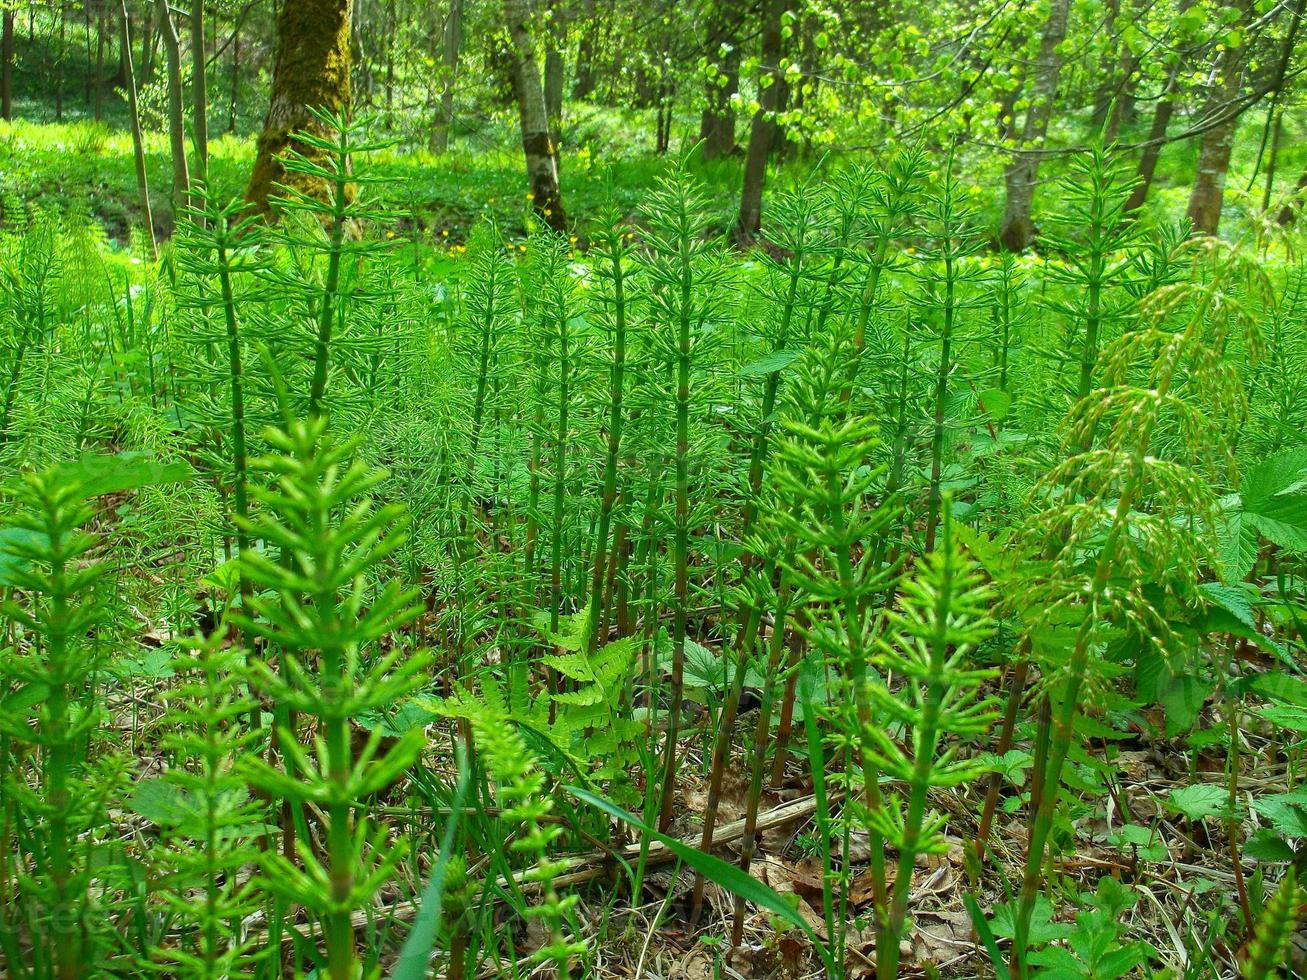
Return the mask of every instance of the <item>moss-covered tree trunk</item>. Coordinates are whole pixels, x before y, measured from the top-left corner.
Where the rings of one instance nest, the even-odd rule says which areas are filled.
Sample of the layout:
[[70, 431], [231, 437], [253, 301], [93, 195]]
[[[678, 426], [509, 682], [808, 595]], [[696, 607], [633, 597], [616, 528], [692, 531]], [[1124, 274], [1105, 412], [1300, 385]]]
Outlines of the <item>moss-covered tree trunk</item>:
[[512, 74], [519, 110], [522, 145], [534, 209], [550, 227], [560, 231], [566, 229], [566, 218], [559, 186], [556, 147], [549, 123], [540, 71], [530, 27], [530, 0], [504, 0], [504, 12], [512, 48]]
[[285, 0], [278, 17], [276, 50], [270, 102], [245, 198], [257, 211], [269, 212], [268, 197], [274, 185], [287, 179], [278, 157], [290, 146], [304, 153], [307, 148], [293, 143], [289, 136], [297, 131], [318, 129], [319, 124], [306, 110], [306, 106], [340, 112], [350, 101], [350, 58], [349, 35], [351, 0]]

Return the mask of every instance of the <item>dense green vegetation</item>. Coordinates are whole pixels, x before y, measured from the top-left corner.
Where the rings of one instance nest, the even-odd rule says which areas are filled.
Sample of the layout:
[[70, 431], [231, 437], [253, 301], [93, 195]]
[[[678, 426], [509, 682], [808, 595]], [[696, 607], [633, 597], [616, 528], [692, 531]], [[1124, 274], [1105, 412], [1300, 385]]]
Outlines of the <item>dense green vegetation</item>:
[[[0, 972], [9, 977], [759, 977], [1268, 978], [1301, 974], [1307, 798], [1301, 786], [1307, 699], [1307, 291], [1295, 199], [1299, 3], [945, 4], [930, 11], [857, 3], [526, 4], [453, 0], [441, 20], [419, 5], [283, 0], [282, 8], [195, 4], [198, 45], [166, 39], [187, 23], [180, 10], [47, 3], [13, 11], [0, 147]], [[1150, 97], [1192, 124], [1141, 177]], [[148, 24], [141, 86], [116, 44]], [[190, 55], [211, 51], [205, 115]], [[1215, 131], [1230, 122], [1213, 198]], [[739, 159], [733, 112], [754, 115]], [[250, 175], [276, 173], [265, 202]]]

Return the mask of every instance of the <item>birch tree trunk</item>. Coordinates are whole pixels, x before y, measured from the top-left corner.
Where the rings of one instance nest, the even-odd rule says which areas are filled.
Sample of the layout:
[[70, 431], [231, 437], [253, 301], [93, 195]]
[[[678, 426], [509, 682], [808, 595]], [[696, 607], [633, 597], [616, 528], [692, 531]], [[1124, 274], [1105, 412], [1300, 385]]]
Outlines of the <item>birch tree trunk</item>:
[[1011, 251], [1022, 251], [1033, 241], [1035, 231], [1032, 218], [1033, 198], [1038, 176], [1040, 155], [1054, 104], [1063, 61], [1059, 48], [1066, 35], [1069, 15], [1069, 0], [1051, 0], [1034, 71], [1030, 100], [1014, 158], [1005, 171], [1006, 203], [999, 237], [1002, 247]]
[[515, 92], [518, 104], [522, 144], [528, 180], [534, 209], [550, 227], [561, 231], [566, 229], [566, 217], [559, 187], [556, 148], [549, 124], [540, 72], [530, 28], [530, 8], [527, 0], [504, 0], [504, 12], [512, 47], [512, 70]]
[[[1237, 127], [1244, 108], [1237, 105], [1242, 88], [1242, 70], [1245, 63], [1244, 47], [1225, 47], [1221, 53], [1218, 68], [1218, 77], [1200, 118], [1220, 120], [1202, 133], [1196, 170], [1186, 213], [1196, 234], [1215, 235], [1219, 227], [1225, 186]], [[1242, 0], [1239, 6], [1243, 13], [1239, 24], [1246, 24], [1253, 11], [1251, 0]]]
[[[319, 124], [306, 110], [306, 106], [338, 112], [350, 104], [350, 26], [351, 0], [284, 0], [277, 20], [277, 40], [270, 101], [245, 198], [257, 212], [269, 214], [268, 196], [275, 184], [288, 179], [278, 157], [292, 143], [293, 132], [319, 130]], [[299, 145], [293, 148], [307, 153], [308, 147]]]

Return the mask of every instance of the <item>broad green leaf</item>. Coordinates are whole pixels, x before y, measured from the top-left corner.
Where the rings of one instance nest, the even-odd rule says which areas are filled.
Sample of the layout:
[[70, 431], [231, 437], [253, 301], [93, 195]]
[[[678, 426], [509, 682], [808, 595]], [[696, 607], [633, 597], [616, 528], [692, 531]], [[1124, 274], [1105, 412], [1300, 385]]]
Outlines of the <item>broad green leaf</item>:
[[[1039, 946], [1065, 938], [1073, 933], [1075, 929], [1069, 924], [1052, 921], [1053, 909], [1047, 897], [1040, 895], [1036, 900], [1031, 917], [1029, 939], [1032, 946]], [[1005, 902], [995, 907], [991, 922], [993, 934], [1002, 938], [1015, 939], [1015, 915], [1014, 902]]]
[[192, 478], [196, 471], [185, 461], [162, 462], [146, 451], [131, 451], [112, 455], [87, 454], [59, 466], [56, 472], [64, 479], [80, 483], [87, 498], [154, 485], [184, 482]]
[[1268, 699], [1307, 708], [1307, 681], [1281, 672], [1258, 674], [1252, 682], [1252, 689], [1258, 694]]
[[33, 544], [45, 540], [43, 535], [25, 528], [9, 527], [0, 530], [0, 587], [11, 587], [17, 585], [17, 581], [14, 577], [15, 573], [26, 569], [30, 564], [26, 558], [14, 553], [9, 545], [22, 545], [30, 548]]
[[194, 799], [180, 787], [162, 778], [151, 778], [140, 782], [127, 801], [128, 807], [135, 813], [160, 826], [176, 826], [190, 817], [194, 811]]
[[1120, 827], [1117, 832], [1109, 836], [1108, 840], [1120, 850], [1134, 853], [1142, 860], [1153, 862], [1166, 861], [1170, 855], [1169, 850], [1163, 840], [1152, 828], [1135, 824], [1127, 824]]
[[1253, 809], [1268, 821], [1279, 834], [1290, 839], [1299, 839], [1307, 837], [1307, 814], [1302, 807], [1304, 800], [1301, 795], [1289, 793], [1264, 796], [1253, 801]]
[[782, 349], [771, 352], [743, 367], [739, 370], [739, 374], [746, 377], [767, 375], [780, 371], [795, 361], [801, 354], [800, 350], [788, 349]]
[[1173, 678], [1161, 693], [1159, 700], [1166, 711], [1165, 725], [1168, 736], [1172, 737], [1191, 728], [1214, 686], [1212, 682], [1189, 675]]
[[1256, 624], [1252, 602], [1247, 591], [1241, 587], [1213, 582], [1207, 582], [1198, 586], [1208, 599], [1232, 614], [1242, 623], [1250, 629], [1256, 629]]
[[1223, 814], [1228, 800], [1228, 794], [1225, 788], [1212, 784], [1198, 784], [1172, 789], [1166, 806], [1192, 821]]
[[1255, 465], [1246, 475], [1241, 492], [1244, 521], [1277, 546], [1291, 551], [1307, 551], [1307, 495], [1302, 486], [1302, 476], [1307, 467], [1307, 449], [1296, 448], [1275, 455]]
[[1249, 837], [1243, 848], [1244, 855], [1260, 862], [1280, 863], [1294, 861], [1297, 855], [1292, 847], [1268, 827], [1262, 827]]
[[1253, 568], [1257, 555], [1257, 535], [1250, 523], [1246, 523], [1242, 512], [1237, 511], [1225, 515], [1219, 535], [1219, 551], [1222, 579], [1230, 584], [1243, 580]]
[[986, 415], [995, 420], [1002, 420], [1008, 415], [1013, 399], [1009, 393], [997, 388], [993, 388], [980, 392], [977, 397], [978, 405]]
[[1257, 709], [1255, 713], [1281, 727], [1299, 734], [1307, 734], [1307, 708], [1295, 705], [1276, 704]]

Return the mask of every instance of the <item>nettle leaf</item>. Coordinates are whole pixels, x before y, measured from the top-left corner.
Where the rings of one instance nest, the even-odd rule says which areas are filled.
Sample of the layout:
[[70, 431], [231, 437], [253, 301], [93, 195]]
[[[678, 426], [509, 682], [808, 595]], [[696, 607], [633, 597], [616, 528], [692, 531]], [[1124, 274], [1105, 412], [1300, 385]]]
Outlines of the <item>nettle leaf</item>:
[[1013, 401], [1012, 396], [1007, 392], [997, 388], [993, 388], [980, 392], [977, 396], [978, 407], [993, 420], [1002, 420], [1008, 415]]
[[162, 778], [154, 778], [141, 781], [127, 801], [128, 807], [135, 813], [160, 826], [176, 826], [184, 823], [195, 813], [195, 802], [192, 796], [180, 787]]
[[1256, 714], [1270, 721], [1278, 726], [1299, 734], [1307, 734], [1307, 708], [1297, 705], [1289, 705], [1279, 704], [1264, 707], [1256, 710]]
[[[1038, 946], [1066, 938], [1074, 932], [1074, 927], [1069, 924], [1053, 921], [1053, 908], [1047, 897], [1040, 895], [1036, 900], [1030, 922], [1029, 939], [1032, 946]], [[993, 933], [1000, 938], [1015, 939], [1015, 910], [1013, 902], [1006, 902], [995, 906], [991, 923]]]
[[1243, 846], [1243, 854], [1260, 862], [1277, 863], [1294, 861], [1296, 854], [1293, 847], [1267, 827], [1263, 827], [1250, 836]]
[[389, 713], [374, 712], [359, 716], [356, 721], [360, 728], [370, 732], [379, 731], [384, 736], [392, 738], [400, 738], [412, 729], [427, 726], [438, 716], [428, 707], [415, 700], [405, 701], [396, 711]]
[[1225, 788], [1212, 784], [1197, 784], [1172, 790], [1166, 804], [1168, 808], [1183, 815], [1191, 821], [1224, 814], [1228, 800], [1228, 793]]
[[781, 370], [788, 366], [801, 356], [801, 351], [793, 349], [782, 349], [771, 352], [743, 367], [739, 371], [739, 375], [747, 377], [768, 375]]
[[132, 678], [157, 680], [174, 676], [175, 654], [163, 647], [144, 649], [116, 663], [112, 669], [116, 676], [126, 679]]
[[1017, 787], [1023, 786], [1026, 778], [1026, 770], [1032, 768], [1034, 758], [1031, 753], [1023, 750], [1010, 750], [999, 756], [984, 753], [977, 761], [985, 765], [987, 769], [998, 773], [1007, 781]]
[[1241, 623], [1250, 629], [1256, 629], [1256, 624], [1252, 601], [1247, 589], [1239, 586], [1213, 582], [1201, 583], [1199, 588], [1209, 600], [1230, 613]]
[[1244, 520], [1244, 514], [1238, 510], [1225, 514], [1219, 533], [1218, 546], [1222, 580], [1230, 584], [1243, 580], [1253, 568], [1257, 555], [1257, 534], [1252, 525]]
[[1243, 520], [1280, 548], [1293, 551], [1307, 551], [1307, 496], [1302, 479], [1307, 466], [1307, 449], [1295, 448], [1275, 455], [1255, 465], [1245, 477], [1242, 488]]
[[45, 540], [45, 535], [25, 528], [9, 527], [0, 530], [0, 587], [12, 587], [18, 584], [15, 574], [27, 570], [30, 566], [30, 560], [14, 551], [20, 550], [11, 546], [18, 546], [23, 550], [28, 550]]
[[1149, 827], [1133, 824], [1126, 824], [1108, 838], [1109, 842], [1122, 851], [1132, 852], [1144, 861], [1161, 862], [1168, 860], [1170, 853], [1165, 843], [1157, 832]]
[[1173, 678], [1160, 693], [1159, 702], [1166, 711], [1165, 722], [1166, 732], [1169, 737], [1173, 737], [1191, 728], [1197, 719], [1202, 708], [1215, 687], [1212, 681], [1189, 675]]
[[61, 465], [56, 469], [61, 478], [81, 485], [87, 498], [148, 486], [184, 482], [194, 477], [196, 471], [185, 461], [163, 462], [147, 451], [129, 451], [110, 456], [97, 454], [86, 454], [73, 461]]
[[1277, 832], [1284, 837], [1292, 840], [1307, 837], [1307, 811], [1303, 810], [1307, 803], [1307, 793], [1299, 790], [1286, 793], [1263, 796], [1253, 801], [1253, 810], [1266, 819]]
[[1307, 681], [1279, 672], [1258, 674], [1252, 682], [1251, 687], [1258, 694], [1268, 699], [1307, 708]]

